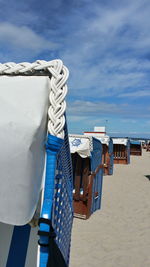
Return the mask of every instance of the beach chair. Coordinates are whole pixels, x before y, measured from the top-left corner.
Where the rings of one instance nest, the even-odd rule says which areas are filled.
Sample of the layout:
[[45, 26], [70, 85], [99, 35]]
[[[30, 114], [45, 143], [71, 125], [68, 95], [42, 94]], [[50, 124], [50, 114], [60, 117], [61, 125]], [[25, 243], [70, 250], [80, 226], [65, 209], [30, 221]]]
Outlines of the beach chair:
[[114, 160], [114, 164], [129, 164], [130, 162], [130, 142], [128, 138], [113, 138], [113, 148]]
[[150, 142], [147, 142], [146, 149], [147, 153], [148, 152], [150, 151]]
[[132, 140], [130, 140], [130, 155], [142, 156], [142, 146], [140, 141]]
[[58, 266], [65, 267], [69, 265], [70, 245], [73, 216], [72, 193], [72, 169], [69, 145], [65, 111], [66, 107], [65, 98], [67, 91], [68, 70], [63, 64], [61, 60], [45, 61], [39, 60], [33, 63], [10, 63], [0, 64], [0, 157], [0, 167], [1, 171], [0, 180], [0, 267], [50, 267]]
[[143, 143], [142, 141], [142, 148], [145, 149], [147, 148], [147, 145], [145, 140]]
[[84, 132], [85, 136], [86, 135], [92, 136], [98, 139], [102, 144], [102, 157], [103, 171], [104, 175], [112, 175], [113, 173], [113, 167], [114, 163], [113, 156], [113, 142], [112, 138], [107, 135], [105, 134], [107, 133], [102, 133], [94, 131], [92, 132]]
[[91, 214], [97, 210], [101, 208], [102, 188], [103, 175], [102, 154], [102, 146], [99, 140], [89, 136], [79, 135], [69, 135], [69, 140], [72, 159], [73, 171], [73, 196], [74, 212], [74, 216], [80, 218], [84, 219], [88, 219], [91, 215]]
[[101, 142], [103, 147], [103, 158], [104, 170], [104, 174], [107, 175], [113, 175], [114, 158], [113, 157], [113, 143], [112, 138], [111, 138], [108, 136], [99, 138], [97, 137]]

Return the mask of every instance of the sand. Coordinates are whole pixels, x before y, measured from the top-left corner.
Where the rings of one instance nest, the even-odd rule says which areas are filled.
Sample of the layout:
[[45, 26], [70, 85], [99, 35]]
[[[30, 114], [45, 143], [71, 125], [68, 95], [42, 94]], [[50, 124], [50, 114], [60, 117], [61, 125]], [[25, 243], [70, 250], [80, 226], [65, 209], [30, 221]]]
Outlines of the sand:
[[70, 267], [150, 267], [150, 181], [144, 175], [150, 175], [150, 152], [143, 151], [142, 157], [135, 156], [131, 156], [131, 165], [114, 165], [114, 176], [104, 176], [103, 185], [102, 208], [91, 216], [88, 220], [74, 219], [72, 238], [71, 254]]

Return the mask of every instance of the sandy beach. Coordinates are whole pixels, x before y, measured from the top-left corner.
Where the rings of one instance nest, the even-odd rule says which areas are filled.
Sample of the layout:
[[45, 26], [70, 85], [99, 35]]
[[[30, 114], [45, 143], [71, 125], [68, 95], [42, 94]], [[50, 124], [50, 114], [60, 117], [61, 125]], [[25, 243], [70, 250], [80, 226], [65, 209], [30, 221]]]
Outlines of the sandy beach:
[[142, 157], [135, 156], [131, 156], [131, 165], [114, 165], [114, 176], [104, 176], [103, 183], [103, 188], [102, 205], [101, 210], [98, 211], [87, 220], [74, 219], [71, 253], [70, 267], [139, 267], [150, 267], [150, 180], [144, 176], [146, 175], [150, 175], [150, 152], [143, 151]]

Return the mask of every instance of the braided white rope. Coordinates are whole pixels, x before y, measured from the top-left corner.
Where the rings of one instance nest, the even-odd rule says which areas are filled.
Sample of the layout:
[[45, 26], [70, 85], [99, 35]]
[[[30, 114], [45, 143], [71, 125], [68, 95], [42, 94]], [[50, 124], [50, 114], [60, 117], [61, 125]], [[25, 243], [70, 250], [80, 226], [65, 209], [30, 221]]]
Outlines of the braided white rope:
[[50, 106], [48, 110], [48, 132], [53, 135], [63, 139], [64, 137], [64, 132], [65, 118], [64, 114], [66, 109], [66, 104], [65, 99], [67, 92], [67, 87], [66, 82], [68, 78], [69, 74], [69, 73], [68, 69], [64, 66], [62, 61], [60, 60], [47, 61], [41, 60], [37, 60], [36, 62], [32, 63], [25, 62], [17, 64], [12, 62], [7, 63], [3, 64], [0, 63], [0, 75], [5, 75], [3, 74], [12, 75], [25, 74], [32, 75], [38, 71], [43, 73], [44, 72], [49, 72], [51, 77], [50, 82], [50, 92], [49, 96]]

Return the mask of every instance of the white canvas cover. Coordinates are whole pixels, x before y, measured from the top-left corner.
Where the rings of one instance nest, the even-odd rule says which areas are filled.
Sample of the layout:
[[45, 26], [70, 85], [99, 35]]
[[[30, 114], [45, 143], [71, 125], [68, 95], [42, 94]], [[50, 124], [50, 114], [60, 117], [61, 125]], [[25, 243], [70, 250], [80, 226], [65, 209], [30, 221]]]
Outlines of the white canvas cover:
[[110, 137], [107, 135], [103, 135], [103, 136], [100, 134], [96, 132], [84, 132], [84, 135], [89, 135], [94, 137], [101, 141], [102, 144], [107, 144], [105, 145], [109, 146]]
[[35, 211], [39, 197], [41, 188], [45, 156], [44, 145], [46, 134], [49, 87], [49, 77], [43, 76], [13, 76], [1, 76], [0, 79], [0, 222], [2, 222], [17, 225], [23, 225], [30, 221]]
[[76, 152], [83, 158], [89, 157], [91, 155], [90, 150], [91, 150], [90, 145], [90, 140], [91, 139], [87, 138], [77, 135], [78, 136], [69, 136], [70, 152], [72, 153], [76, 153]]
[[109, 136], [99, 137], [101, 136], [94, 136], [99, 140], [100, 140], [102, 144], [107, 144], [105, 145], [109, 146], [109, 142], [110, 140]]
[[121, 144], [126, 146], [128, 141], [128, 139], [126, 138], [113, 138], [113, 144]]

